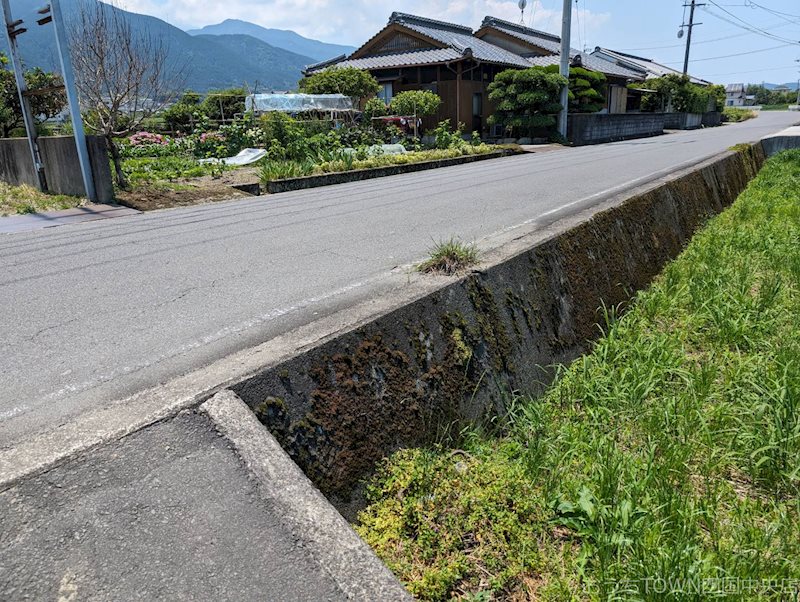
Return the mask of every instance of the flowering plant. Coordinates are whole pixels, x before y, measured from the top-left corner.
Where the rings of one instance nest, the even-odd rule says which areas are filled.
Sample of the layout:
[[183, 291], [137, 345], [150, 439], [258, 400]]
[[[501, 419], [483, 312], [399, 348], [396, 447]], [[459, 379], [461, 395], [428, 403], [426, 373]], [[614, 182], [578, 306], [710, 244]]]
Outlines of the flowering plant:
[[168, 141], [162, 135], [145, 131], [143, 131], [135, 134], [130, 137], [129, 142], [130, 146], [159, 145], [167, 145]]

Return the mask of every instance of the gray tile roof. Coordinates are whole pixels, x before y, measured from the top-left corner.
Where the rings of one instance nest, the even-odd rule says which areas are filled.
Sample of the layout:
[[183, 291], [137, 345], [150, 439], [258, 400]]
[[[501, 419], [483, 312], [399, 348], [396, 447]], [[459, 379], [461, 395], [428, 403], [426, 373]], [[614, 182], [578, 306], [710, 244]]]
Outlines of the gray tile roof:
[[394, 12], [389, 20], [389, 24], [398, 24], [446, 45], [462, 54], [467, 47], [472, 50], [473, 55], [477, 60], [512, 66], [525, 67], [529, 65], [524, 58], [482, 40], [474, 36], [472, 30], [468, 27], [438, 21], [407, 14]]
[[[520, 40], [551, 52], [549, 56], [526, 57], [530, 64], [544, 66], [559, 64], [560, 60], [560, 36], [540, 31], [493, 17], [487, 16], [482, 23], [482, 27], [490, 27], [499, 30]], [[582, 65], [587, 69], [603, 73], [610, 76], [640, 80], [644, 79], [643, 72], [629, 69], [579, 51], [573, 47], [570, 51], [570, 60], [574, 59], [577, 55], [581, 55]]]
[[[452, 48], [444, 48], [442, 49], [429, 49], [390, 54], [377, 55], [354, 59], [345, 59], [334, 63], [337, 68], [353, 67], [366, 70], [401, 67], [428, 64], [442, 63], [456, 60], [462, 57], [462, 53]], [[309, 66], [309, 73], [332, 65]]]
[[482, 22], [481, 27], [493, 27], [502, 31], [522, 41], [536, 46], [554, 54], [560, 54], [560, 45], [561, 41], [559, 36], [510, 22], [490, 16], [486, 16]]
[[[662, 77], [669, 74], [681, 74], [681, 72], [675, 69], [666, 66], [649, 59], [619, 52], [604, 48], [597, 47], [592, 55], [599, 59], [608, 61], [624, 67], [643, 70], [647, 72], [649, 78], [655, 78]], [[711, 82], [690, 76], [690, 82], [701, 85], [710, 85]]]

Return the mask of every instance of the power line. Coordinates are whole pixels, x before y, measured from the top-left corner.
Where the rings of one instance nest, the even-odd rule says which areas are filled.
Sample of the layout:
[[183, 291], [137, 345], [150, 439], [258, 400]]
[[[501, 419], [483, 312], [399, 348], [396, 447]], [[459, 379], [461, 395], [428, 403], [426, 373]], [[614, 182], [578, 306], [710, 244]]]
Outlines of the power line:
[[787, 65], [787, 66], [764, 69], [759, 69], [748, 71], [741, 71], [725, 73], [709, 74], [703, 74], [707, 77], [718, 77], [732, 75], [737, 75], [744, 74], [765, 72], [778, 71], [788, 69], [795, 67], [795, 65]]
[[[693, 42], [694, 45], [707, 44], [746, 36], [755, 32], [746, 32], [710, 39]], [[685, 46], [682, 44], [676, 44], [664, 45], [662, 46], [620, 49], [622, 52], [629, 51], [656, 50], [676, 48], [682, 48]], [[784, 22], [764, 28], [767, 30], [774, 29], [787, 26], [790, 23]], [[741, 27], [737, 25], [736, 28], [741, 30]]]
[[[781, 45], [762, 49], [743, 52], [732, 54], [690, 60], [691, 63], [709, 61], [735, 57], [757, 53], [765, 52], [787, 47], [794, 44], [783, 44]], [[663, 63], [667, 65], [673, 64], [674, 65], [681, 63], [677, 61], [672, 62], [667, 63]]]
[[797, 40], [793, 40], [772, 34], [765, 30], [746, 21], [720, 5], [714, 0], [708, 0], [709, 3], [734, 19], [740, 23], [735, 22], [712, 11], [707, 7], [704, 9], [708, 14], [733, 25], [751, 32], [756, 33], [765, 37], [790, 44], [800, 44]]
[[759, 8], [767, 12], [785, 19], [786, 20], [791, 23], [798, 23], [800, 19], [800, 15], [795, 15], [774, 10], [764, 6], [752, 0], [745, 0], [744, 6], [753, 7]]

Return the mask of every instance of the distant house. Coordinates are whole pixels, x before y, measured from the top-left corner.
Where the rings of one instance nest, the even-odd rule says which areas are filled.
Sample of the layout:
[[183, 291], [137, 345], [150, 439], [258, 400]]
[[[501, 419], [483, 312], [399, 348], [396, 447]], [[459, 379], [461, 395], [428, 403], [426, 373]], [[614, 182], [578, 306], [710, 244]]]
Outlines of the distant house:
[[397, 93], [407, 90], [427, 89], [436, 93], [442, 98], [442, 104], [437, 115], [427, 120], [426, 127], [439, 120], [449, 119], [453, 125], [459, 122], [464, 123], [468, 130], [482, 131], [491, 112], [487, 97], [487, 88], [497, 74], [509, 68], [526, 68], [531, 64], [519, 55], [474, 37], [471, 28], [407, 14], [394, 12], [384, 28], [348, 57], [342, 57], [308, 67], [306, 73], [313, 73], [329, 67], [353, 67], [368, 70], [382, 86], [379, 96], [388, 104]]
[[731, 107], [738, 107], [745, 106], [748, 102], [748, 97], [746, 93], [746, 88], [745, 84], [737, 83], [739, 84], [729, 84], [726, 88], [726, 106]]
[[[475, 36], [528, 59], [529, 63], [534, 66], [558, 65], [560, 61], [561, 37], [493, 17], [486, 17]], [[583, 53], [575, 49], [570, 49], [570, 65], [602, 73], [607, 76], [608, 84], [606, 106], [608, 113], [625, 113], [627, 107], [628, 83], [645, 80], [647, 74], [644, 69], [627, 67]]]

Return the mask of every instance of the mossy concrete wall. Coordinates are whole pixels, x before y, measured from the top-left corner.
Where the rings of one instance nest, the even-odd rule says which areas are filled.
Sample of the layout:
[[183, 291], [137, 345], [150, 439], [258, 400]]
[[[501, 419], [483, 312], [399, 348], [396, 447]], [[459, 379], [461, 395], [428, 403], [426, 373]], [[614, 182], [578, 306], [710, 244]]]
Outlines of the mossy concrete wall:
[[429, 443], [454, 424], [502, 412], [511, 391], [539, 392], [552, 376], [546, 367], [569, 361], [584, 352], [598, 333], [599, 307], [618, 305], [649, 284], [667, 262], [679, 254], [699, 226], [730, 204], [760, 169], [765, 157], [760, 144], [742, 152], [731, 152], [611, 205], [606, 209], [540, 243], [476, 271], [281, 364], [265, 370], [232, 387], [322, 491], [341, 508], [382, 457], [401, 447]]

